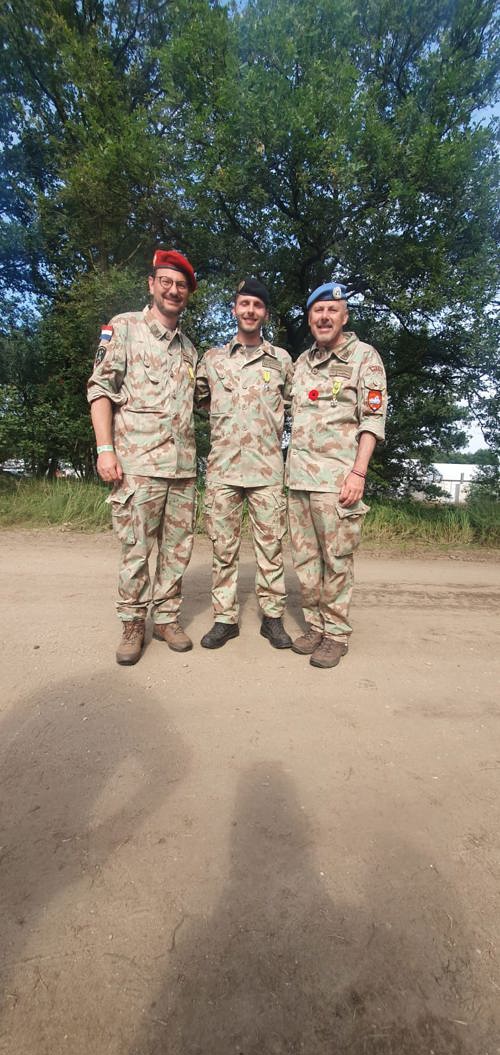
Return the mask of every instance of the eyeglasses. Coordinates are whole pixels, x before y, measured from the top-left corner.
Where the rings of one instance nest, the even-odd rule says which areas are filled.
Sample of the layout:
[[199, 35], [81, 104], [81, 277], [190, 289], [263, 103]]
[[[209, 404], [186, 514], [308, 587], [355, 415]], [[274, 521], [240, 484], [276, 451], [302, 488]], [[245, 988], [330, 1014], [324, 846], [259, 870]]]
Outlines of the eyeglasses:
[[171, 289], [175, 285], [178, 291], [182, 292], [186, 292], [188, 289], [188, 284], [182, 280], [178, 281], [173, 279], [169, 277], [162, 276], [157, 278], [157, 280], [162, 289], [167, 290]]

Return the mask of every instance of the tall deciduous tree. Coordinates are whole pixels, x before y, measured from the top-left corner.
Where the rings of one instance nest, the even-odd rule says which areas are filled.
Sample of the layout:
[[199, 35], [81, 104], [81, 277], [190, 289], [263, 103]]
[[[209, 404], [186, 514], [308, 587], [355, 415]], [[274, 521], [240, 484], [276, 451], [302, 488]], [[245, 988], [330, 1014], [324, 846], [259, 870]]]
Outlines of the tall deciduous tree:
[[[247, 271], [259, 274], [273, 289], [273, 335], [297, 355], [306, 340], [305, 298], [312, 287], [332, 274], [349, 284], [355, 330], [378, 347], [387, 364], [392, 393], [388, 443], [374, 462], [379, 485], [408, 478], [408, 456], [430, 460], [435, 449], [460, 445], [463, 416], [473, 412], [493, 444], [497, 411], [493, 304], [498, 282], [495, 260], [495, 129], [478, 116], [494, 100], [498, 61], [495, 7], [489, 0], [403, 0], [398, 6], [386, 0], [322, 0], [314, 6], [304, 0], [258, 0], [234, 7], [208, 0], [113, 2], [35, 0], [27, 12], [18, 0], [7, 0], [1, 24], [4, 78], [0, 114], [4, 127], [6, 180], [2, 203], [6, 298], [18, 295], [17, 341], [8, 325], [3, 378], [16, 388], [13, 349], [34, 331], [22, 326], [22, 308], [41, 308], [39, 351], [44, 387], [39, 396], [60, 407], [60, 449], [67, 458], [69, 436], [79, 460], [89, 464], [90, 437], [80, 383], [90, 366], [96, 328], [114, 309], [135, 307], [152, 248], [161, 239], [190, 253], [203, 282], [190, 324], [207, 342], [228, 323], [224, 310], [237, 278]], [[60, 397], [67, 386], [73, 395], [69, 404]]]

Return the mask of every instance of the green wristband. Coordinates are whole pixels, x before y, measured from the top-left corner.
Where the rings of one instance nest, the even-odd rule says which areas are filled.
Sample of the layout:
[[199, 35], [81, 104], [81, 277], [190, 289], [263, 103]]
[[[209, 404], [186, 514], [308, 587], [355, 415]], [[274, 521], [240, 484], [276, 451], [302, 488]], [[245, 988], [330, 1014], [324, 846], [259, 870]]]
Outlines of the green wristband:
[[97, 453], [98, 455], [104, 452], [114, 452], [114, 447], [111, 445], [98, 445], [97, 448]]

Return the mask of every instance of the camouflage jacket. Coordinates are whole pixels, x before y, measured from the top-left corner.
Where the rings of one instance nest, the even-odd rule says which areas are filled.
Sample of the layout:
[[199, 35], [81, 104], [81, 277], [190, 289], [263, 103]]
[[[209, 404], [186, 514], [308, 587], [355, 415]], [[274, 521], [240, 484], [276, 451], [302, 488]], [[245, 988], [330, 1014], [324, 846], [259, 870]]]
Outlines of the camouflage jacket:
[[113, 440], [117, 456], [125, 473], [147, 476], [181, 478], [196, 475], [196, 454], [194, 433], [193, 402], [197, 354], [192, 344], [178, 329], [173, 332], [167, 329], [146, 307], [142, 312], [125, 313], [114, 317], [103, 330], [87, 392], [89, 403], [105, 395], [114, 404]]
[[195, 398], [198, 406], [210, 398], [211, 448], [207, 465], [207, 482], [252, 487], [282, 482], [284, 466], [282, 447], [282, 440], [285, 406], [290, 404], [293, 367], [291, 358], [286, 351], [265, 341], [257, 348], [246, 349], [234, 338], [228, 345], [207, 350], [198, 367]]
[[315, 343], [298, 358], [295, 369], [292, 404], [292, 433], [287, 462], [286, 481], [291, 489], [313, 491], [338, 492], [355, 461], [359, 435], [365, 431], [373, 433], [379, 441], [383, 441], [387, 401], [386, 378], [381, 358], [374, 348], [358, 340], [355, 334], [346, 332], [344, 342], [332, 351], [320, 350]]

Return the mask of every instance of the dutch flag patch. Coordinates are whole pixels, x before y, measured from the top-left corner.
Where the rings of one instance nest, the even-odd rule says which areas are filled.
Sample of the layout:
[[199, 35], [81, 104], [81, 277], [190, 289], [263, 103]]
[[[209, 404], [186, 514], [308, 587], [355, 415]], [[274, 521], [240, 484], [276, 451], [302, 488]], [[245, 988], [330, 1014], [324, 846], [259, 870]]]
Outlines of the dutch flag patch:
[[100, 341], [102, 342], [106, 342], [110, 341], [113, 335], [113, 327], [109, 325], [101, 328]]

